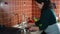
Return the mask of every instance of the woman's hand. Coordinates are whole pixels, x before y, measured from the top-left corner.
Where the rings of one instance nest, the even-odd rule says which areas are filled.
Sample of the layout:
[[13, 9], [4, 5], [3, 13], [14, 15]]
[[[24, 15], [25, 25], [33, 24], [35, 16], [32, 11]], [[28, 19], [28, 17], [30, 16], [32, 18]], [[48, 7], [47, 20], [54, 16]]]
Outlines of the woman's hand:
[[35, 26], [35, 23], [28, 23], [27, 27], [26, 28], [30, 31], [35, 31], [39, 30], [39, 27]]
[[30, 26], [29, 31], [33, 32], [31, 31], [39, 31], [39, 27], [35, 26], [31, 27]]
[[28, 27], [35, 26], [35, 23], [28, 23], [27, 25]]

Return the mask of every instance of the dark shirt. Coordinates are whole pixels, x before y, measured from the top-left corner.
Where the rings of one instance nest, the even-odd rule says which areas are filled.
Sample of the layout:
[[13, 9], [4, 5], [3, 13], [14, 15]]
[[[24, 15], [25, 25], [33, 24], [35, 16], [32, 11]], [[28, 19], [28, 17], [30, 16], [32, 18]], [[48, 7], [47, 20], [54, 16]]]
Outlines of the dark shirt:
[[56, 23], [56, 17], [53, 10], [50, 5], [51, 4], [50, 0], [35, 0], [39, 3], [45, 2], [44, 3], [44, 5], [41, 11], [41, 16], [39, 20], [39, 21], [36, 22], [36, 26], [39, 26], [40, 30], [45, 30], [48, 26], [53, 24]]
[[[41, 17], [40, 17], [40, 20], [36, 22], [36, 25], [39, 26], [40, 30], [45, 30], [49, 25], [52, 25], [52, 24], [56, 23], [56, 17], [55, 17], [54, 11], [52, 9], [46, 8], [46, 9], [42, 9], [42, 11], [41, 11]], [[41, 24], [42, 24], [42, 25]], [[41, 26], [40, 26], [41, 25]]]

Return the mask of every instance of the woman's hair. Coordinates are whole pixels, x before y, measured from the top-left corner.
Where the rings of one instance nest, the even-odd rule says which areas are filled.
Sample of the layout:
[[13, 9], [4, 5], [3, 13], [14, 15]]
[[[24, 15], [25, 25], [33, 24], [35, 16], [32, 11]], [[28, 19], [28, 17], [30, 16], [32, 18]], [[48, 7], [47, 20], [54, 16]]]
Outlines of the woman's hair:
[[37, 2], [41, 4], [43, 1], [44, 4], [43, 8], [52, 8], [52, 5], [50, 0], [34, 0]]

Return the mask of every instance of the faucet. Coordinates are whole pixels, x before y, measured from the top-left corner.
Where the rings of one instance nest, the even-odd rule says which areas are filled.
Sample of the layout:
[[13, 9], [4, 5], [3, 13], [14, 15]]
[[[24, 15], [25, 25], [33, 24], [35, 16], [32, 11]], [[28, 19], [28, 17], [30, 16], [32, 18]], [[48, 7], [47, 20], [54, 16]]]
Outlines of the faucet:
[[24, 32], [24, 34], [27, 34], [26, 28], [25, 28], [27, 25], [27, 20], [23, 20], [25, 19], [25, 14], [23, 14], [22, 17], [22, 28]]

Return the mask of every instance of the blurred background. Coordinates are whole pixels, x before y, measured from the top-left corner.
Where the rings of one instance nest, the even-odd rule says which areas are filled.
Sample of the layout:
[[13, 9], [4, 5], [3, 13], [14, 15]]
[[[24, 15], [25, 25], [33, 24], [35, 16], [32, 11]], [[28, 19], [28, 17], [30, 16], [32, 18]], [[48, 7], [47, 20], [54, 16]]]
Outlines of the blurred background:
[[[28, 19], [29, 18], [33, 19], [34, 17], [39, 18], [40, 18], [40, 14], [41, 14], [40, 10], [37, 6], [34, 0], [0, 0], [0, 24], [2, 25], [6, 25], [4, 26], [10, 27], [17, 24], [22, 22], [22, 18], [24, 14], [24, 20]], [[60, 20], [60, 0], [51, 0], [51, 3], [52, 1], [54, 12], [55, 10], [56, 18], [59, 22]]]

